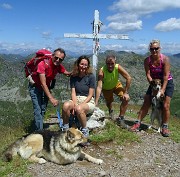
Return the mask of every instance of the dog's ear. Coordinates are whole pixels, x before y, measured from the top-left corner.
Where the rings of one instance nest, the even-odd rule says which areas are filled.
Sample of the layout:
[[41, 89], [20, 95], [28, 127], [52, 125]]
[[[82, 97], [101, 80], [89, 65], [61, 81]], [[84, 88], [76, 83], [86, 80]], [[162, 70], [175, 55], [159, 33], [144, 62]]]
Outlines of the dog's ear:
[[162, 80], [160, 79], [156, 79], [156, 83], [159, 85], [162, 85]]
[[69, 129], [67, 132], [67, 136], [68, 140], [73, 140], [75, 136], [73, 132]]

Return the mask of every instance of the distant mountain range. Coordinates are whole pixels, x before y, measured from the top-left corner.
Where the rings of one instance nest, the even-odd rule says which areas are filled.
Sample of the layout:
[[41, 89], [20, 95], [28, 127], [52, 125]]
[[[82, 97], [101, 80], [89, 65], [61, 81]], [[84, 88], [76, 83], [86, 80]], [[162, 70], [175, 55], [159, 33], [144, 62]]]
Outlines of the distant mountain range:
[[[31, 50], [27, 49], [21, 50], [23, 49], [16, 49], [10, 52], [8, 50], [4, 49], [0, 49], [0, 55], [16, 55], [20, 56], [25, 57], [34, 53], [37, 53], [35, 52], [39, 50], [40, 49]], [[82, 51], [77, 52], [73, 52], [68, 50], [66, 50], [67, 55], [77, 57], [81, 55], [82, 55]], [[84, 55], [90, 55], [91, 52], [83, 52]]]
[[177, 58], [180, 58], [180, 53], [176, 54], [172, 55]]
[[[1, 54], [8, 55], [15, 55], [25, 57], [36, 52], [38, 50], [40, 49], [33, 49], [35, 50], [29, 49], [17, 49], [11, 50], [11, 52], [8, 50], [4, 49], [0, 49], [0, 54], [3, 55]], [[75, 57], [77, 57], [81, 55], [82, 55], [82, 52], [83, 51], [71, 52], [73, 51], [66, 50], [67, 55]], [[163, 53], [168, 56], [172, 56], [178, 58], [180, 58], [180, 53], [177, 54]], [[83, 54], [88, 55], [91, 55], [92, 54], [91, 51], [92, 50], [85, 52], [83, 52]]]
[[[38, 49], [33, 51], [34, 50], [27, 50], [21, 51], [23, 50], [19, 51], [21, 50], [15, 50], [14, 53], [8, 53], [8, 51], [3, 50], [3, 52], [0, 48], [0, 56], [6, 60], [11, 61], [19, 61], [26, 60], [26, 59], [31, 57], [31, 56], [35, 55], [35, 54]], [[172, 64], [174, 64], [180, 66], [180, 53], [176, 54], [173, 55], [168, 53], [163, 53], [168, 56], [169, 56], [172, 62]], [[78, 57], [83, 54], [81, 53], [80, 53], [69, 51], [67, 49], [66, 53], [68, 58], [76, 58]], [[85, 55], [92, 56], [93, 54], [89, 52], [85, 53], [82, 53]], [[135, 52], [131, 52], [119, 51], [122, 52], [129, 53], [133, 53]], [[103, 52], [102, 53], [106, 53], [107, 51]], [[143, 56], [142, 54], [138, 54], [138, 55], [142, 55]], [[117, 51], [116, 51], [117, 53], [119, 52]], [[101, 53], [99, 54], [100, 56], [101, 54]]]

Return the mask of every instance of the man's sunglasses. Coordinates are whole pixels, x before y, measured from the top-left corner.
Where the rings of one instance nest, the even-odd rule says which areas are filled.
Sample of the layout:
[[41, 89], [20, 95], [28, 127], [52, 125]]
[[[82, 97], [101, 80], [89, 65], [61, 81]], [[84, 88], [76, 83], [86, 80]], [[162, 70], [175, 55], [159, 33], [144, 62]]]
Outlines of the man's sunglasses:
[[156, 51], [159, 50], [159, 47], [154, 47], [156, 48], [150, 48], [151, 51], [155, 51], [154, 50]]
[[57, 62], [58, 59], [61, 63], [64, 59], [54, 56], [54, 58]]

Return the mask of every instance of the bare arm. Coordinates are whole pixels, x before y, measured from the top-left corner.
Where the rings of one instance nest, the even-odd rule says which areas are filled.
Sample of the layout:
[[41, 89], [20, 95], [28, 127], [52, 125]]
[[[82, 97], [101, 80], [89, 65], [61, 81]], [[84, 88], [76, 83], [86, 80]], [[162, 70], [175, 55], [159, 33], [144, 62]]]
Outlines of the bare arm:
[[150, 85], [151, 80], [152, 82], [152, 77], [150, 75], [150, 71], [149, 66], [148, 59], [147, 57], [144, 61], [144, 67], [146, 75], [146, 77]]
[[84, 101], [84, 103], [88, 103], [90, 101], [94, 94], [94, 88], [89, 88], [89, 93], [87, 97]]
[[71, 97], [74, 104], [75, 106], [77, 103], [76, 94], [75, 89], [76, 88], [72, 88], [71, 91]]
[[69, 72], [66, 70], [64, 71], [66, 72], [62, 73], [68, 77], [70, 77], [72, 73], [72, 72], [73, 71]]
[[96, 105], [97, 106], [98, 105], [98, 101], [102, 90], [102, 83], [104, 75], [103, 71], [102, 70], [101, 68], [98, 74], [98, 82], [96, 90], [95, 106]]
[[163, 61], [164, 63], [164, 68], [163, 79], [163, 83], [161, 91], [163, 95], [164, 93], [168, 82], [168, 78], [170, 70], [170, 64], [169, 59], [166, 55], [166, 58], [165, 56]]
[[57, 106], [59, 103], [59, 101], [54, 98], [52, 94], [51, 94], [49, 89], [46, 83], [46, 79], [45, 74], [39, 74], [39, 78], [40, 78], [41, 85], [46, 95], [50, 101], [53, 105], [53, 106]]

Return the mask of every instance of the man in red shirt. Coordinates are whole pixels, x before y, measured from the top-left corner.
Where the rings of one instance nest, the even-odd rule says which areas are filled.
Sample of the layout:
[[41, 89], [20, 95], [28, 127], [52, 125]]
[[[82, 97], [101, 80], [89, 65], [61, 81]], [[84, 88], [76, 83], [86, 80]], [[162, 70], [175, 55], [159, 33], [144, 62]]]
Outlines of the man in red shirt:
[[67, 71], [66, 70], [62, 64], [61, 64], [64, 59], [66, 56], [65, 51], [61, 48], [59, 48], [55, 50], [54, 51], [51, 59], [42, 61], [38, 64], [37, 68], [37, 72], [36, 72], [32, 75], [32, 79], [33, 79], [35, 83], [33, 84], [29, 83], [29, 91], [33, 105], [34, 112], [35, 130], [42, 130], [43, 128], [43, 120], [46, 109], [48, 103], [48, 99], [52, 104], [53, 106], [57, 106], [60, 102], [51, 94], [50, 89], [50, 85], [52, 81], [58, 73], [63, 74], [69, 76], [71, 73]]

